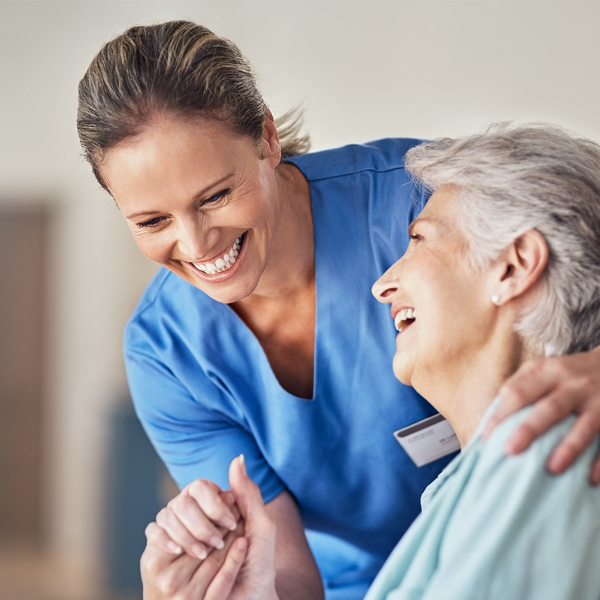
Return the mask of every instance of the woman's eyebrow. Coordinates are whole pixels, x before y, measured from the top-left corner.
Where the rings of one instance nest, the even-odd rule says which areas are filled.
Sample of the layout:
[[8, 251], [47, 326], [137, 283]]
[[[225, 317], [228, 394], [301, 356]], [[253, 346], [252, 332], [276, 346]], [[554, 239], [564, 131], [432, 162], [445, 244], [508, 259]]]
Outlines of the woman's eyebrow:
[[419, 217], [410, 224], [409, 229], [409, 233], [411, 233], [414, 227], [422, 224], [426, 224], [431, 225], [437, 228], [441, 227], [446, 229], [446, 225], [441, 221], [433, 218], [425, 217]]
[[[218, 179], [202, 189], [196, 193], [192, 197], [193, 201], [200, 199], [208, 193], [208, 191], [218, 186], [232, 177], [234, 173], [229, 173], [224, 176]], [[159, 214], [164, 211], [154, 210], [143, 210], [127, 215], [125, 215], [127, 219], [132, 220], [140, 216], [149, 216]]]

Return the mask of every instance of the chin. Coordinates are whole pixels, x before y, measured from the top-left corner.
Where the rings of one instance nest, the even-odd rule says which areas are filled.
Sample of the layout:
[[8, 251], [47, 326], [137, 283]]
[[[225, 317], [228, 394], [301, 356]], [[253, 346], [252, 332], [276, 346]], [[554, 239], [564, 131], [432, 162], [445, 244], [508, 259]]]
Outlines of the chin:
[[401, 361], [396, 357], [394, 357], [393, 366], [393, 371], [396, 378], [402, 383], [409, 386], [411, 385], [411, 378], [412, 370], [406, 363]]

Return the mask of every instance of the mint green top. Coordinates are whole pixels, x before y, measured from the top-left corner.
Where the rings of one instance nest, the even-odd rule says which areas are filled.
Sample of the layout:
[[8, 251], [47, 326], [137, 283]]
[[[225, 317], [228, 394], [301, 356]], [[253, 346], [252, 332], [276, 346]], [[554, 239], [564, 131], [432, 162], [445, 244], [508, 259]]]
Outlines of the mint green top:
[[551, 451], [570, 428], [575, 417], [568, 418], [540, 438], [525, 452], [510, 458], [503, 453], [505, 441], [530, 409], [525, 409], [504, 421], [484, 444], [480, 430], [496, 405], [495, 402], [486, 413], [475, 436], [462, 452], [422, 494], [422, 512], [395, 548], [369, 590], [366, 600], [600, 600], [600, 488], [590, 487], [587, 478], [589, 466], [597, 450], [597, 444], [587, 450], [574, 466], [561, 476], [550, 476], [544, 468]]

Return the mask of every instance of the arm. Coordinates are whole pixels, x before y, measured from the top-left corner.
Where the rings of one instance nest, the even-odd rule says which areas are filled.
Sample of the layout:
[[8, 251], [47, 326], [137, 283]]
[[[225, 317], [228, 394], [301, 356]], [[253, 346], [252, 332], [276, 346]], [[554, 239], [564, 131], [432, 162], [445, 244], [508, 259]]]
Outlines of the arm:
[[[143, 339], [135, 344], [130, 343], [126, 352], [128, 376], [136, 410], [151, 440], [172, 474], [183, 490], [157, 517], [157, 523], [148, 528], [148, 543], [141, 563], [147, 600], [157, 600], [184, 597], [191, 585], [197, 585], [194, 600], [202, 599], [201, 591], [208, 593], [208, 582], [217, 577], [215, 569], [201, 567], [202, 556], [211, 565], [224, 557], [218, 541], [212, 544], [210, 538], [217, 533], [222, 537], [231, 526], [227, 519], [237, 519], [228, 500], [228, 492], [221, 491], [228, 483], [228, 466], [234, 457], [244, 453], [249, 472], [267, 501], [267, 511], [277, 530], [276, 552], [277, 586], [284, 600], [296, 598], [299, 583], [318, 599], [323, 595], [319, 573], [305, 538], [298, 510], [282, 483], [263, 456], [256, 442], [239, 417], [239, 407], [197, 367], [193, 369], [194, 376], [193, 385], [184, 386], [176, 374], [156, 357], [152, 346]], [[233, 569], [238, 562], [232, 558], [227, 567]], [[252, 539], [249, 535], [250, 544], [247, 550], [250, 556], [253, 548]], [[313, 598], [305, 594], [301, 598]]]
[[282, 492], [279, 496], [266, 505], [267, 512], [276, 525], [275, 564], [276, 572], [275, 586], [280, 600], [320, 600], [324, 598], [323, 584], [315, 561], [307, 541], [298, 507], [289, 492]]
[[[152, 523], [147, 532], [148, 544], [142, 559], [142, 571], [146, 600], [163, 600], [189, 596], [197, 600], [253, 600], [266, 600], [270, 598], [282, 600], [323, 599], [323, 589], [319, 573], [307, 543], [298, 509], [289, 493], [283, 492], [265, 506], [258, 488], [247, 476], [238, 458], [230, 466], [230, 483], [235, 500], [242, 516], [247, 546], [242, 554], [241, 548], [233, 544], [232, 535], [241, 535], [238, 531], [226, 535], [224, 548], [210, 551], [205, 562], [194, 556], [194, 544], [206, 544], [206, 537], [202, 534], [201, 541], [188, 531], [182, 532], [180, 525], [184, 523], [197, 533], [206, 531], [208, 518], [200, 507], [202, 503], [213, 513], [218, 501], [205, 492], [193, 511], [188, 496], [161, 511], [160, 526]], [[183, 551], [178, 555], [168, 548], [170, 544], [177, 544]], [[203, 490], [215, 490], [212, 486], [203, 486]]]
[[[592, 442], [600, 430], [600, 348], [585, 353], [527, 361], [500, 389], [501, 405], [488, 423], [485, 433], [486, 437], [500, 421], [529, 404], [535, 403], [533, 410], [507, 441], [506, 450], [507, 454], [516, 454], [526, 449], [532, 442], [555, 424], [574, 412], [579, 415], [573, 426], [549, 456], [547, 467], [554, 474], [563, 473]], [[600, 484], [600, 456], [590, 465], [589, 478], [594, 485]]]

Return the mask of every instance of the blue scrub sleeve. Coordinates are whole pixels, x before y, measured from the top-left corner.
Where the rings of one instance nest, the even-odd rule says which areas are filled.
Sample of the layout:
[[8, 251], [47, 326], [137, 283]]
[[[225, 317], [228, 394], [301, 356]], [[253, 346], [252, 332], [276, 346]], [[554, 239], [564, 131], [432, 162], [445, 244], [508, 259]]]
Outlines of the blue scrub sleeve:
[[228, 471], [230, 462], [240, 454], [244, 453], [249, 476], [259, 485], [265, 502], [270, 501], [286, 488], [266, 461], [251, 433], [232, 415], [217, 407], [232, 407], [233, 401], [202, 373], [199, 365], [195, 379], [198, 383], [198, 389], [188, 391], [165, 365], [147, 353], [125, 348], [125, 361], [130, 390], [137, 415], [156, 450], [180, 489], [197, 478], [205, 478], [214, 482], [224, 489], [228, 489]]

